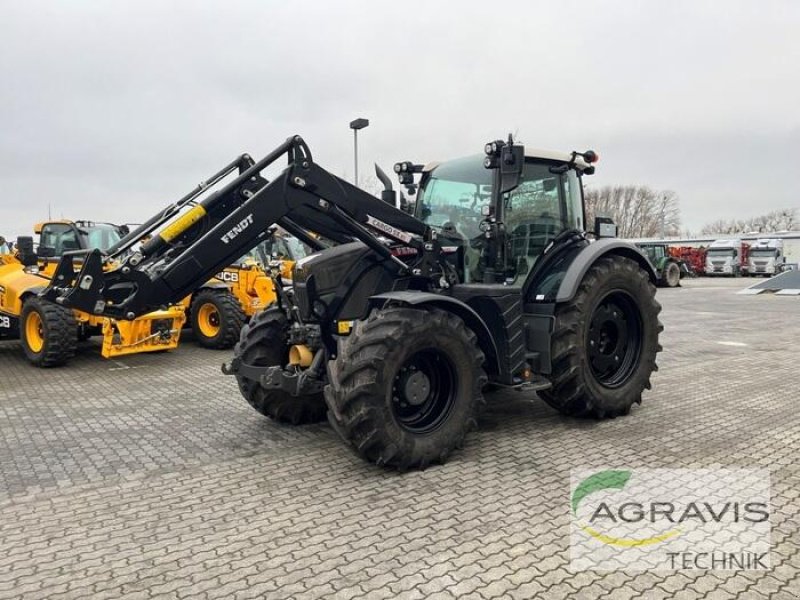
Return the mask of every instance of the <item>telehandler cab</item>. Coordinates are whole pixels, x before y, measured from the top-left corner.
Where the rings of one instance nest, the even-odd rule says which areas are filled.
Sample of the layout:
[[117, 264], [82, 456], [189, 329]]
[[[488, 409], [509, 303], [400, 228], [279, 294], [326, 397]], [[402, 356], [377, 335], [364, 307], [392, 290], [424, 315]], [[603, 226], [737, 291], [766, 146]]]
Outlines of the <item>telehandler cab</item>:
[[[243, 329], [233, 360], [222, 370], [236, 376], [242, 394], [257, 411], [276, 420], [303, 423], [327, 417], [337, 432], [365, 460], [406, 470], [444, 461], [477, 423], [485, 385], [530, 388], [563, 414], [601, 418], [626, 414], [649, 386], [659, 349], [660, 307], [655, 298], [655, 273], [645, 257], [630, 243], [602, 236], [615, 234], [613, 225], [597, 220], [594, 242], [586, 235], [581, 177], [594, 171], [595, 152], [565, 154], [527, 149], [510, 139], [486, 144], [484, 155], [422, 166], [405, 161], [394, 166], [400, 180], [416, 198], [411, 215], [396, 208], [388, 190], [380, 200], [316, 165], [303, 138], [293, 136], [256, 163], [245, 154], [127, 237], [107, 254], [90, 251], [77, 273], [69, 253], [63, 257], [45, 297], [58, 304], [129, 320], [189, 293], [210, 276], [263, 239], [274, 222], [318, 251], [296, 263], [291, 286], [284, 287], [276, 277], [277, 304], [258, 314]], [[103, 264], [125, 250], [136, 237], [163, 226], [159, 233], [115, 268], [104, 273]], [[270, 182], [261, 173], [284, 156], [289, 165]], [[211, 189], [238, 169], [238, 176], [212, 193]], [[312, 231], [337, 245], [324, 250]]]

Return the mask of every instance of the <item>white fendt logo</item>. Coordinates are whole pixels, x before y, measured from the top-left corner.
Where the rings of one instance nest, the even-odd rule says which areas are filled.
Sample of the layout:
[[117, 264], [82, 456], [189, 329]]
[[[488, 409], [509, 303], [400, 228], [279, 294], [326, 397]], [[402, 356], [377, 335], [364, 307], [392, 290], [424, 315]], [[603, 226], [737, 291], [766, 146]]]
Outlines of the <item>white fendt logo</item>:
[[253, 214], [251, 213], [224, 235], [220, 238], [223, 243], [227, 244], [248, 227], [253, 223]]

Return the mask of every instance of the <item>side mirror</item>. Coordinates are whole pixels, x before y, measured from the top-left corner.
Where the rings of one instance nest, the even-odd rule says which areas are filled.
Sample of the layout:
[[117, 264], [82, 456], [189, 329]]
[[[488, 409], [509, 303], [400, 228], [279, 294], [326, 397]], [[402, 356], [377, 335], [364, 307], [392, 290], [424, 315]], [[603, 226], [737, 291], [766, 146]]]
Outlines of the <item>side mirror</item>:
[[497, 140], [486, 144], [484, 148], [486, 156], [484, 163], [486, 169], [498, 169], [500, 178], [500, 194], [510, 192], [518, 186], [521, 178], [524, 165], [524, 146], [514, 143], [510, 134], [508, 141]]
[[613, 238], [617, 237], [617, 226], [610, 217], [595, 217], [594, 230], [595, 237], [598, 239], [603, 238]]
[[56, 256], [55, 248], [53, 247], [43, 246], [39, 245], [37, 253], [40, 258], [51, 258]]

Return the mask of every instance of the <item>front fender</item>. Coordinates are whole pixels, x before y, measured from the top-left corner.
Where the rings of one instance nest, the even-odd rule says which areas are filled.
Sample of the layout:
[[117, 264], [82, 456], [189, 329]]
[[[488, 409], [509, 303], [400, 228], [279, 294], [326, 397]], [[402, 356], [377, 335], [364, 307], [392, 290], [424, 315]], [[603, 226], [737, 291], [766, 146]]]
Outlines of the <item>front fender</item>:
[[479, 345], [485, 356], [487, 369], [492, 373], [497, 375], [500, 371], [499, 355], [496, 343], [487, 325], [477, 312], [465, 303], [452, 297], [427, 292], [411, 291], [398, 291], [379, 294], [369, 298], [369, 308], [382, 308], [390, 304], [401, 304], [409, 306], [431, 306], [454, 314], [461, 318], [465, 323], [477, 336]]
[[657, 280], [656, 272], [650, 262], [639, 250], [634, 244], [619, 239], [605, 238], [596, 241], [588, 245], [578, 253], [566, 271], [556, 295], [556, 302], [563, 302], [571, 300], [577, 292], [578, 288], [586, 273], [596, 261], [604, 256], [611, 255], [623, 256], [637, 262], [648, 275], [651, 282], [655, 284]]

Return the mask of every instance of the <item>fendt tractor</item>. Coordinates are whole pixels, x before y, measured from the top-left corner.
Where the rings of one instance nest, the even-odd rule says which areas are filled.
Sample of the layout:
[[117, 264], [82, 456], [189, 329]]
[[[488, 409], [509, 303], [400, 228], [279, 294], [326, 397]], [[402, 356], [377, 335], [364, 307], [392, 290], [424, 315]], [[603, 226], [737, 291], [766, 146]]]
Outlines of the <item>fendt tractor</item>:
[[680, 280], [685, 277], [691, 274], [684, 262], [670, 254], [668, 246], [665, 244], [641, 242], [636, 244], [643, 253], [650, 261], [655, 271], [657, 279], [656, 280], [657, 285], [661, 287], [676, 287], [680, 286]]
[[750, 248], [748, 254], [748, 267], [747, 271], [750, 276], [760, 276], [771, 277], [778, 274], [783, 270], [785, 262], [785, 257], [783, 253], [783, 240], [778, 238], [763, 238], [757, 240]]
[[[79, 272], [73, 263], [78, 254], [65, 254], [44, 297], [55, 304], [114, 318], [133, 319], [171, 300], [179, 300], [266, 236], [274, 222], [317, 251], [295, 263], [292, 283], [286, 286], [276, 277], [277, 303], [250, 319], [224, 372], [236, 376], [242, 394], [258, 412], [283, 422], [302, 423], [327, 418], [341, 437], [365, 460], [403, 470], [444, 461], [477, 423], [487, 385], [534, 390], [549, 404], [563, 414], [599, 418], [624, 415], [641, 399], [656, 365], [661, 327], [652, 266], [634, 245], [614, 238], [615, 226], [598, 218], [592, 241], [586, 231], [581, 176], [594, 172], [595, 152], [560, 153], [530, 150], [512, 140], [487, 143], [484, 155], [425, 165], [404, 161], [394, 166], [401, 183], [417, 196], [412, 215], [397, 208], [389, 190], [378, 199], [318, 166], [302, 137], [291, 137], [258, 162], [244, 154], [125, 238], [107, 254], [94, 250], [84, 254]], [[102, 269], [143, 234], [164, 227], [112, 270]], [[283, 157], [289, 164], [268, 182], [265, 171]], [[335, 244], [326, 249], [310, 231]]]
[[19, 338], [26, 357], [32, 364], [43, 367], [58, 366], [74, 355], [78, 342], [99, 334], [103, 339], [101, 353], [103, 357], [109, 358], [143, 352], [170, 350], [177, 346], [185, 316], [183, 309], [177, 306], [156, 310], [132, 320], [113, 319], [78, 310], [69, 310], [44, 301], [37, 294], [46, 288], [62, 254], [71, 251], [109, 248], [127, 232], [126, 228], [110, 224], [87, 221], [66, 221], [62, 220], [36, 224], [34, 231], [39, 237], [38, 249], [34, 250], [33, 237], [19, 237], [16, 255], [0, 255], [0, 338]]

